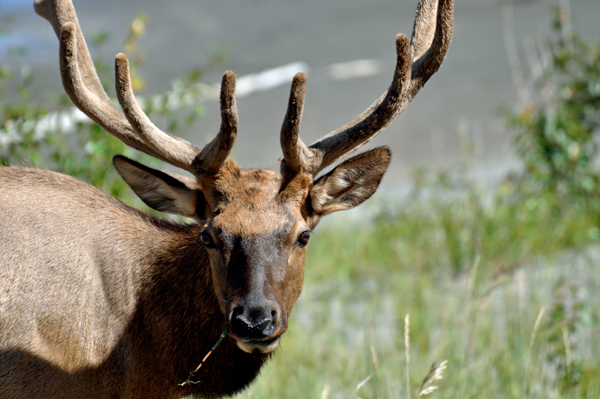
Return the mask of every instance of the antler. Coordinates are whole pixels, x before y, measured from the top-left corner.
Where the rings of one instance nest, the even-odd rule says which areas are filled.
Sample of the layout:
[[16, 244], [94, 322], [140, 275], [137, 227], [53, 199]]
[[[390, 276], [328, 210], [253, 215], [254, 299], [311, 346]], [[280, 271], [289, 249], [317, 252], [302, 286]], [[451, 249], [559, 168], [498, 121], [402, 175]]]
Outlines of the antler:
[[105, 130], [130, 146], [152, 156], [198, 175], [208, 173], [213, 174], [217, 172], [229, 154], [237, 136], [238, 119], [234, 95], [235, 87], [235, 75], [230, 71], [225, 73], [221, 87], [221, 107], [222, 123], [218, 135], [202, 149], [186, 141], [164, 132], [154, 125], [141, 109], [134, 96], [131, 84], [127, 57], [123, 54], [117, 54], [115, 65], [117, 96], [123, 112], [114, 105], [104, 90], [96, 72], [79, 25], [74, 8], [70, 0], [35, 0], [34, 5], [36, 13], [50, 22], [60, 42], [60, 67], [63, 84], [66, 92], [77, 107]]
[[284, 158], [282, 165], [282, 172], [290, 169], [295, 173], [305, 173], [315, 176], [320, 171], [344, 156], [354, 151], [372, 139], [381, 131], [391, 123], [393, 119], [401, 113], [427, 81], [439, 68], [447, 52], [452, 37], [453, 7], [454, 0], [426, 0], [420, 0], [417, 10], [410, 45], [405, 34], [399, 34], [396, 39], [397, 62], [392, 82], [389, 88], [381, 97], [359, 116], [348, 124], [328, 134], [307, 147], [298, 135], [303, 106], [306, 80], [303, 74], [297, 74], [293, 81], [288, 108], [281, 132], [281, 142]]

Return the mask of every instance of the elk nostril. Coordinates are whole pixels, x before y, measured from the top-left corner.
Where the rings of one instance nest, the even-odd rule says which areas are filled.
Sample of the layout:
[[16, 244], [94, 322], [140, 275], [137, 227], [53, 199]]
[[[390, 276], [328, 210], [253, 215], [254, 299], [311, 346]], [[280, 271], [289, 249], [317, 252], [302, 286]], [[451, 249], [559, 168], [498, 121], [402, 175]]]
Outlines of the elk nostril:
[[231, 318], [234, 319], [236, 319], [243, 315], [244, 311], [243, 307], [239, 306], [241, 307], [237, 307], [233, 310]]
[[260, 329], [263, 330], [269, 326], [274, 321], [270, 318], [265, 318], [262, 320], [257, 322], [255, 326], [256, 329]]
[[275, 331], [275, 325], [274, 320], [269, 320], [264, 326], [262, 333], [266, 339], [267, 338], [270, 337]]
[[262, 308], [245, 309], [244, 307], [238, 307], [233, 310], [231, 318], [231, 332], [236, 336], [242, 339], [251, 340], [263, 340], [269, 338], [276, 331], [276, 318], [277, 312]]

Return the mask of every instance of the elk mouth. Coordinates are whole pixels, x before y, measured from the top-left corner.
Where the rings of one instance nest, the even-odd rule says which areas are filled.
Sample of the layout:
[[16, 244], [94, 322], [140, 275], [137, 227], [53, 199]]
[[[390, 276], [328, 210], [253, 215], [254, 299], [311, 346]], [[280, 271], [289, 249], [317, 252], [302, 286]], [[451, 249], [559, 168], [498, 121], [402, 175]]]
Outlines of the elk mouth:
[[247, 353], [251, 354], [258, 351], [264, 354], [267, 354], [275, 350], [279, 343], [281, 336], [282, 335], [272, 338], [264, 340], [243, 340], [239, 338], [234, 336], [237, 346], [242, 350]]

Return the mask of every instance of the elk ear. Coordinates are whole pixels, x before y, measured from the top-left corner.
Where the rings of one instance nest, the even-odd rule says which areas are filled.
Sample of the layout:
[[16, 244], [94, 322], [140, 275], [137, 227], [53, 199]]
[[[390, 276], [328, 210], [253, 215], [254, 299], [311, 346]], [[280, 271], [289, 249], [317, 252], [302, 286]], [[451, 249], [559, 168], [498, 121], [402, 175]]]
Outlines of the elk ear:
[[190, 178], [153, 169], [120, 155], [113, 157], [113, 163], [118, 172], [127, 183], [145, 204], [157, 211], [201, 219], [202, 215], [198, 215], [198, 201], [203, 201], [203, 196], [197, 182]]
[[388, 147], [384, 146], [359, 154], [340, 164], [330, 172], [317, 180], [310, 191], [311, 204], [315, 216], [323, 216], [333, 212], [350, 209], [360, 204], [369, 198], [377, 189], [391, 159], [391, 152]]

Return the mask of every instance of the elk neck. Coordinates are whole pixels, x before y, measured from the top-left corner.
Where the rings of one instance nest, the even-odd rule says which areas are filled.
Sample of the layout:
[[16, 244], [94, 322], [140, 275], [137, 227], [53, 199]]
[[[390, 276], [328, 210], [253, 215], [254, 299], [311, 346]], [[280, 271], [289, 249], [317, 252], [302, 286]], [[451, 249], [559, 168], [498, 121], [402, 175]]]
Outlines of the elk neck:
[[132, 337], [142, 356], [153, 355], [154, 360], [146, 363], [148, 369], [143, 375], [152, 374], [173, 389], [174, 398], [196, 393], [206, 397], [217, 397], [233, 394], [241, 390], [255, 378], [268, 355], [258, 353], [248, 354], [239, 349], [233, 339], [228, 335], [193, 378], [201, 383], [182, 387], [178, 387], [197, 366], [215, 343], [227, 325], [214, 292], [214, 284], [207, 253], [200, 240], [202, 225], [179, 226], [168, 224], [175, 234], [155, 247], [155, 263], [146, 267], [141, 280], [140, 299], [133, 326]]

